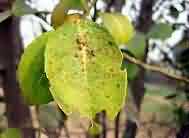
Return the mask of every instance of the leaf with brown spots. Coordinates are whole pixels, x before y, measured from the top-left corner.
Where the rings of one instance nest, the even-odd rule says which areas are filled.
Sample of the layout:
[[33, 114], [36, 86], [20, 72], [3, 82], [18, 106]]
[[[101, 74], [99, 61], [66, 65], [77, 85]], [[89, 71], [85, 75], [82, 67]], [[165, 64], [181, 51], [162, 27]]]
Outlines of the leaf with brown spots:
[[47, 47], [45, 53], [45, 70], [50, 83], [50, 90], [55, 100], [63, 111], [68, 115], [72, 113], [79, 112], [82, 117], [87, 117], [91, 119], [99, 112], [105, 110], [107, 114], [110, 119], [114, 119], [114, 118], [123, 106], [125, 101], [127, 84], [127, 78], [126, 71], [123, 71], [120, 69], [122, 60], [122, 55], [114, 41], [112, 37], [107, 30], [93, 22], [84, 19], [80, 19], [77, 23], [72, 22], [66, 23], [66, 22], [59, 28], [55, 31], [56, 33], [48, 40]]

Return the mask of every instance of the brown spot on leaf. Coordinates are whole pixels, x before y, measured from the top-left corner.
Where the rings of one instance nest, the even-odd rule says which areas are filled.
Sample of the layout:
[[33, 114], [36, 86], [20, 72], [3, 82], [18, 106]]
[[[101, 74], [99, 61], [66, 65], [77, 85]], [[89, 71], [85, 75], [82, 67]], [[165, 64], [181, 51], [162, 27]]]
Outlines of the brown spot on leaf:
[[83, 60], [82, 62], [81, 60], [81, 64], [84, 64]]
[[79, 45], [83, 46], [87, 46], [87, 42], [84, 34], [79, 34], [76, 39], [76, 43]]
[[76, 58], [78, 58], [79, 56], [76, 52], [74, 56]]
[[90, 53], [92, 56], [95, 56], [94, 50], [91, 50]]
[[113, 45], [113, 42], [112, 41], [108, 41], [108, 42], [109, 45]]
[[95, 53], [94, 50], [89, 49], [91, 48], [87, 48], [87, 54], [92, 57], [95, 57]]
[[114, 72], [114, 69], [112, 68], [111, 67], [109, 71], [111, 72]]
[[118, 89], [119, 87], [120, 89], [120, 84], [119, 83], [116, 85]]
[[106, 98], [110, 98], [110, 95], [106, 95]]
[[80, 40], [77, 36], [76, 41], [77, 42], [75, 43], [80, 44]]

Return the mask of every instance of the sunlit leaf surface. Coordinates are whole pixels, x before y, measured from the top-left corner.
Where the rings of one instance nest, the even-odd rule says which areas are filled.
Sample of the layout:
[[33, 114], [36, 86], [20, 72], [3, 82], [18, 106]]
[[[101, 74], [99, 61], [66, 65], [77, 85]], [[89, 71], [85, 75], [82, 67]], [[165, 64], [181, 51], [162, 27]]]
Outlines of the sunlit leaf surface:
[[126, 72], [120, 69], [122, 60], [122, 55], [110, 34], [102, 27], [92, 22], [87, 20], [80, 19], [74, 22], [64, 23], [62, 27], [58, 28], [54, 34], [48, 40], [47, 47], [45, 53], [45, 70], [48, 78], [50, 82], [50, 89], [53, 96], [55, 100], [63, 111], [68, 115], [75, 112], [79, 112], [81, 116], [90, 118], [91, 119], [99, 112], [106, 109], [107, 115], [110, 119], [114, 119], [114, 118], [122, 107], [125, 101], [126, 94], [127, 80]]
[[103, 24], [108, 30], [114, 38], [118, 45], [121, 44], [125, 44], [133, 37], [134, 33], [134, 29], [132, 25], [127, 16], [122, 15], [118, 13], [104, 13], [100, 14], [101, 18], [102, 16]]

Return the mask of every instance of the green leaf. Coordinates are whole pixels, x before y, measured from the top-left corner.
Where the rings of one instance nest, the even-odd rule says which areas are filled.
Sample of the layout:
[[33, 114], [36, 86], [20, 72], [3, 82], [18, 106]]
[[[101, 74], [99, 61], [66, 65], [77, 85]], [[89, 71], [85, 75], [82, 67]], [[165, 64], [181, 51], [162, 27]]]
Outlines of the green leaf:
[[14, 128], [9, 128], [5, 130], [0, 136], [2, 138], [22, 138], [21, 135], [20, 129]]
[[45, 53], [45, 70], [50, 83], [50, 89], [53, 96], [55, 100], [62, 110], [68, 115], [79, 112], [82, 117], [86, 117], [90, 119], [93, 119], [97, 113], [103, 110], [107, 111], [107, 115], [111, 120], [115, 117], [124, 104], [126, 95], [127, 79], [126, 72], [120, 69], [122, 60], [122, 55], [114, 41], [112, 37], [107, 30], [93, 22], [81, 19], [76, 22], [66, 22], [59, 28], [55, 31], [54, 35], [50, 37], [48, 41], [47, 46]]
[[52, 13], [51, 19], [52, 25], [55, 29], [56, 29], [64, 23], [66, 19], [65, 20], [68, 10], [73, 9], [79, 10], [83, 10], [87, 8], [88, 9], [87, 5], [87, 1], [85, 0], [63, 0], [59, 2], [55, 7]]
[[132, 38], [134, 34], [134, 30], [133, 26], [129, 20], [127, 16], [122, 15], [118, 13], [101, 13], [100, 16], [101, 17], [103, 21], [103, 25], [106, 27], [113, 37], [118, 45], [123, 44], [127, 44], [128, 41]]
[[145, 54], [146, 42], [145, 43], [146, 39], [145, 36], [142, 34], [138, 32], [137, 32], [135, 36], [129, 41], [126, 48], [133, 54], [134, 54], [135, 57], [139, 58], [143, 58], [144, 54]]
[[11, 11], [9, 10], [5, 11], [0, 13], [0, 23], [7, 19], [7, 18], [11, 16]]
[[171, 36], [171, 34], [173, 30], [172, 31], [172, 26], [168, 24], [160, 23], [161, 24], [156, 24], [152, 26], [152, 27], [147, 35], [148, 37], [152, 38], [165, 39]]
[[85, 8], [89, 8], [85, 6], [87, 5], [87, 0], [61, 0], [61, 2], [64, 6], [65, 4], [65, 9], [73, 9], [84, 10]]
[[64, 22], [65, 17], [68, 9], [64, 7], [66, 6], [62, 3], [64, 2], [59, 2], [55, 7], [52, 13], [51, 19], [51, 23], [52, 25], [55, 29], [62, 25]]
[[26, 1], [24, 0], [15, 0], [14, 4], [13, 2], [12, 10], [12, 14], [16, 16], [22, 16], [28, 14], [33, 14], [39, 11], [37, 11], [37, 10], [32, 8], [24, 2]]
[[[122, 67], [120, 68], [125, 69], [126, 69], [128, 74], [127, 73], [127, 77], [128, 81], [133, 81], [131, 80], [135, 79], [136, 75], [137, 75], [139, 70], [138, 66], [134, 64], [129, 62], [129, 61], [126, 60], [128, 59], [124, 59], [122, 63]], [[123, 50], [122, 52], [126, 54], [130, 54], [128, 53]]]
[[137, 76], [139, 69], [137, 65], [131, 63], [125, 62], [125, 65], [124, 65], [127, 70], [128, 76], [128, 80], [132, 80], [135, 79], [136, 75]]
[[32, 104], [44, 104], [49, 102], [52, 101], [52, 97], [48, 87], [49, 87], [48, 78], [47, 80], [46, 75], [44, 71], [44, 52], [46, 45], [46, 44], [48, 37], [52, 32], [48, 32], [50, 33], [46, 33], [40, 36], [31, 43], [25, 50], [21, 58], [18, 69], [18, 79], [20, 84], [21, 90], [22, 88], [22, 93], [27, 103]]

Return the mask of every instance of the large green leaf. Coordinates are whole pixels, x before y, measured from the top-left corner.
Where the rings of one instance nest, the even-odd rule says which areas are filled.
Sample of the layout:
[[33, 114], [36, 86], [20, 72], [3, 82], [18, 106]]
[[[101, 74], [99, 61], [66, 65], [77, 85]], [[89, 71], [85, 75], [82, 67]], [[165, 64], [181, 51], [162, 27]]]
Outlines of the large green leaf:
[[27, 103], [32, 104], [44, 104], [50, 102], [48, 101], [52, 101], [52, 97], [48, 87], [49, 87], [48, 78], [47, 80], [46, 75], [44, 71], [44, 53], [46, 45], [46, 40], [47, 42], [48, 37], [52, 32], [48, 33], [46, 33], [42, 35], [33, 41], [25, 50], [23, 55], [22, 55], [20, 63], [18, 69], [18, 77], [21, 89], [22, 89], [22, 93]]
[[134, 33], [134, 29], [132, 25], [127, 16], [122, 15], [118, 13], [101, 13], [100, 15], [103, 21], [103, 24], [108, 30], [114, 38], [118, 45], [123, 44], [125, 44], [133, 37]]
[[160, 23], [161, 24], [156, 24], [152, 26], [152, 27], [147, 35], [148, 37], [152, 38], [165, 39], [171, 36], [171, 34], [173, 30], [172, 31], [172, 26], [168, 24]]
[[20, 130], [16, 128], [9, 128], [5, 130], [0, 136], [0, 138], [22, 138]]
[[76, 22], [65, 22], [61, 27], [57, 29], [55, 34], [49, 38], [46, 49], [45, 54], [45, 70], [50, 83], [50, 89], [53, 96], [55, 100], [63, 111], [68, 115], [75, 112], [79, 112], [81, 116], [90, 118], [91, 119], [95, 117], [96, 113], [100, 112], [103, 110], [107, 111], [107, 115], [111, 120], [115, 117], [125, 102], [127, 82], [126, 76], [126, 72], [120, 69], [122, 60], [122, 55], [110, 34], [109, 34], [107, 30], [93, 22], [86, 20], [81, 19]]
[[33, 14], [39, 11], [37, 11], [37, 10], [32, 8], [24, 2], [26, 1], [24, 0], [15, 0], [12, 7], [12, 14], [16, 16], [22, 16], [28, 14]]

